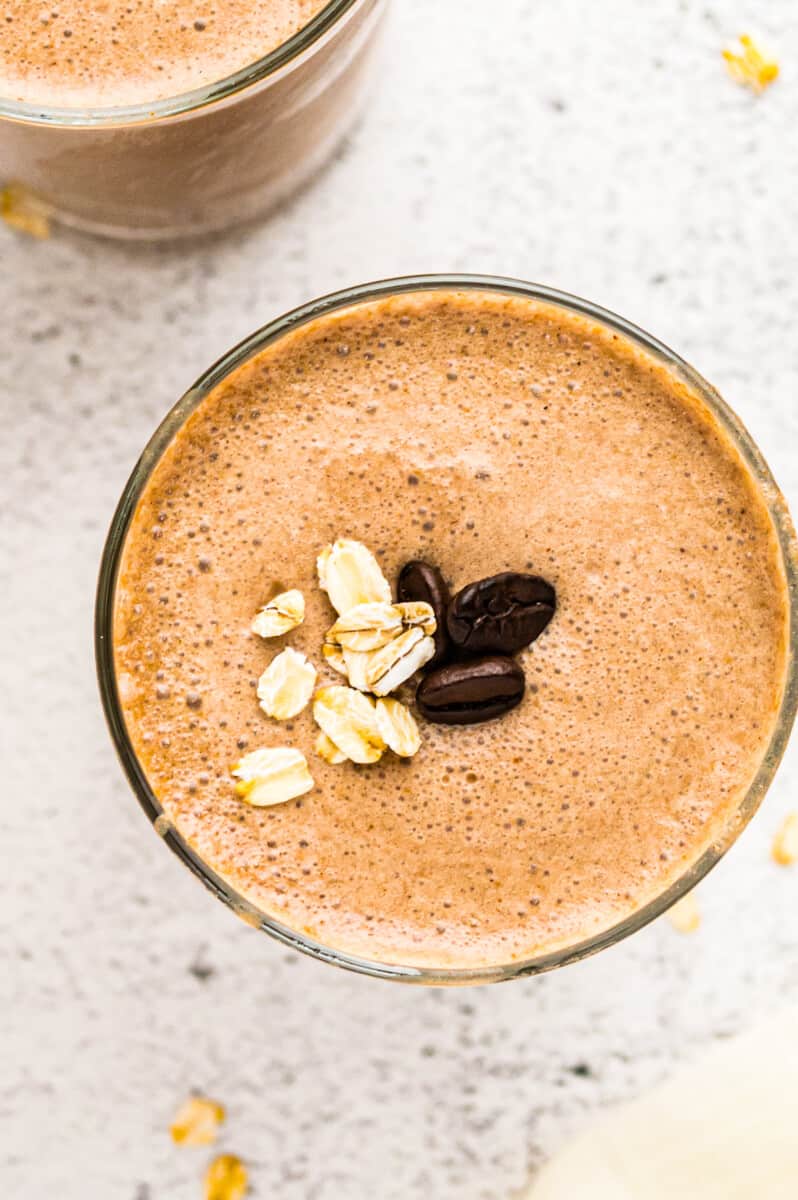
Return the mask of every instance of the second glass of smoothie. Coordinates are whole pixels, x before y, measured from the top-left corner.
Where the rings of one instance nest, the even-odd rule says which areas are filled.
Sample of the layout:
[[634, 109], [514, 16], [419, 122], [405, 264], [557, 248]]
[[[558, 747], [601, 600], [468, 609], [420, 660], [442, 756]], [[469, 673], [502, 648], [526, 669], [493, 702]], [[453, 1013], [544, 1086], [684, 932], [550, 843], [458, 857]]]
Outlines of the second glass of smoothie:
[[15, 0], [6, 16], [0, 46], [0, 183], [7, 185], [6, 201], [19, 217], [44, 214], [95, 233], [126, 237], [164, 238], [219, 229], [260, 215], [284, 199], [322, 165], [357, 114], [387, 0], [253, 0], [245, 5], [219, 0], [207, 11], [194, 4], [143, 0], [134, 7], [116, 0], [101, 4], [65, 0], [49, 13], [30, 0]]
[[238, 914], [284, 941], [327, 961], [387, 978], [436, 983], [483, 983], [549, 969], [610, 944], [658, 915], [712, 867], [757, 808], [780, 759], [796, 709], [793, 609], [796, 581], [793, 531], [781, 495], [749, 435], [709, 385], [656, 339], [594, 305], [545, 288], [493, 278], [456, 276], [394, 280], [329, 296], [272, 323], [217, 363], [168, 414], [126, 487], [106, 545], [97, 607], [98, 665], [105, 709], [120, 756], [142, 806], [170, 846]]

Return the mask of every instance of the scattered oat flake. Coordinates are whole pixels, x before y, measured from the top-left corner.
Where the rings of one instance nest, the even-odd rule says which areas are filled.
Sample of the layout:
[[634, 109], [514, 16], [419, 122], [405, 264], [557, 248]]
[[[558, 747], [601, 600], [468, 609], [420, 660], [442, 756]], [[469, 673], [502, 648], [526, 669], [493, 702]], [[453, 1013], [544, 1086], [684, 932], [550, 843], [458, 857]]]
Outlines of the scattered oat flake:
[[397, 699], [380, 698], [376, 704], [377, 727], [387, 746], [400, 757], [413, 757], [422, 745], [418, 726], [410, 710]]
[[772, 848], [772, 856], [775, 862], [783, 866], [794, 865], [798, 860], [798, 812], [793, 812], [786, 817], [774, 840]]
[[182, 1104], [175, 1116], [170, 1130], [173, 1141], [178, 1145], [199, 1146], [212, 1144], [216, 1140], [218, 1128], [225, 1120], [225, 1110], [222, 1105], [206, 1097], [192, 1096]]
[[275, 657], [260, 677], [257, 687], [257, 694], [262, 710], [269, 716], [278, 720], [287, 720], [298, 715], [309, 703], [315, 686], [317, 674], [315, 669], [304, 654], [288, 647]]
[[295, 588], [274, 596], [258, 613], [251, 626], [253, 632], [264, 638], [275, 638], [291, 631], [304, 621], [305, 613], [305, 603], [303, 593]]
[[355, 652], [365, 652], [379, 649], [393, 639], [402, 629], [402, 613], [398, 607], [384, 601], [359, 604], [342, 615], [327, 633], [326, 638], [327, 642]]
[[224, 1154], [213, 1160], [208, 1169], [205, 1179], [205, 1200], [243, 1200], [248, 1190], [248, 1173], [243, 1163], [236, 1155]]
[[750, 35], [740, 35], [738, 40], [739, 44], [723, 50], [723, 56], [730, 74], [735, 81], [757, 92], [761, 93], [776, 80], [779, 74], [779, 63], [762, 49]]
[[49, 238], [51, 230], [50, 220], [46, 206], [19, 184], [10, 184], [0, 190], [0, 216], [7, 225], [19, 232], [41, 240]]
[[361, 764], [373, 763], [379, 760], [386, 746], [378, 727], [374, 700], [353, 689], [340, 686], [334, 686], [322, 689], [315, 695], [313, 711], [314, 720], [334, 744], [352, 761]]
[[241, 798], [254, 807], [265, 807], [295, 799], [311, 790], [314, 785], [305, 757], [301, 752], [293, 748], [283, 746], [258, 749], [249, 753], [231, 768], [232, 775], [238, 780], [235, 791]]
[[374, 602], [391, 603], [391, 589], [374, 555], [364, 544], [352, 539], [340, 539], [326, 547], [317, 558], [317, 571], [321, 588], [328, 593], [329, 600], [339, 615], [343, 615], [357, 605]]
[[378, 696], [385, 696], [394, 691], [432, 658], [435, 652], [435, 644], [433, 638], [424, 634], [420, 626], [414, 625], [405, 629], [403, 633], [382, 648], [371, 653], [365, 677], [368, 688]]
[[695, 932], [701, 924], [701, 917], [697, 901], [694, 892], [689, 892], [673, 905], [668, 911], [668, 917], [672, 925], [679, 933], [688, 934]]

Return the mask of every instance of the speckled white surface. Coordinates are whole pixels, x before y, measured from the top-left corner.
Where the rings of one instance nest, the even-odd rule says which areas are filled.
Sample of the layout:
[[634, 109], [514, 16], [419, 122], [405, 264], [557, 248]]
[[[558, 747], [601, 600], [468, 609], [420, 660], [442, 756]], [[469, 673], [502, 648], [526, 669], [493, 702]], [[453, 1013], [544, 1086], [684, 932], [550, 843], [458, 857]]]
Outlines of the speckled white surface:
[[[695, 937], [679, 937], [665, 921], [591, 961], [544, 978], [465, 992], [411, 990], [350, 976], [300, 958], [239, 923], [198, 885], [154, 836], [123, 781], [103, 725], [93, 679], [91, 620], [95, 573], [107, 522], [128, 471], [159, 417], [210, 361], [256, 326], [306, 298], [353, 282], [417, 270], [495, 271], [550, 282], [615, 308], [671, 343], [717, 384], [755, 433], [789, 499], [798, 507], [798, 236], [796, 232], [798, 11], [790, 0], [754, 5], [733, 0], [560, 1], [396, 0], [384, 70], [371, 108], [330, 170], [268, 224], [200, 245], [154, 248], [114, 245], [63, 233], [41, 245], [1, 231], [0, 650], [2, 657], [2, 905], [0, 909], [0, 1191], [11, 1200], [192, 1200], [209, 1152], [172, 1147], [166, 1132], [174, 1107], [192, 1087], [207, 1090], [230, 1108], [222, 1145], [245, 1156], [260, 1200], [502, 1200], [521, 1187], [535, 1167], [598, 1109], [634, 1094], [701, 1049], [798, 995], [798, 875], [769, 862], [769, 842], [784, 813], [798, 804], [798, 742], [755, 822], [700, 891], [705, 924]], [[784, 60], [783, 81], [757, 101], [724, 75], [718, 51], [728, 36], [748, 26], [755, 14]]]

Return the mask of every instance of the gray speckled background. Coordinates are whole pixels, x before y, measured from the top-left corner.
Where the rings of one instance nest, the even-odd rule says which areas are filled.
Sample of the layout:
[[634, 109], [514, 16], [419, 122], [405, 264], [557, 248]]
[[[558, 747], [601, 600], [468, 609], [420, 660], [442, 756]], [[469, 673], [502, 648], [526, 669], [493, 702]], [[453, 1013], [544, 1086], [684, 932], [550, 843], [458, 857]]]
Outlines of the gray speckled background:
[[[92, 666], [91, 615], [96, 565], [112, 507], [141, 446], [164, 411], [211, 360], [252, 329], [298, 302], [351, 282], [419, 270], [496, 271], [553, 283], [621, 311], [675, 346], [717, 384], [755, 433], [788, 497], [798, 502], [798, 237], [796, 233], [798, 8], [789, 0], [742, 2], [531, 0], [397, 0], [379, 89], [361, 124], [325, 175], [266, 225], [199, 245], [151, 248], [104, 243], [62, 233], [42, 245], [0, 230], [0, 512], [0, 627], [3, 790], [0, 1006], [0, 1189], [9, 1200], [190, 1200], [198, 1195], [207, 1151], [174, 1148], [165, 1132], [175, 1106], [193, 1086], [207, 1090], [230, 1108], [222, 1144], [248, 1159], [255, 1196], [297, 1200], [498, 1200], [512, 1195], [540, 1162], [598, 1109], [638, 1092], [678, 1063], [798, 994], [798, 875], [769, 862], [771, 835], [796, 799], [798, 742], [751, 829], [699, 891], [705, 922], [697, 936], [680, 938], [665, 920], [591, 961], [538, 980], [461, 992], [407, 989], [349, 976], [296, 956], [242, 925], [202, 890], [153, 835], [121, 777], [99, 713]], [[731, 83], [720, 66], [719, 46], [755, 16], [783, 57], [783, 80], [759, 101]]]

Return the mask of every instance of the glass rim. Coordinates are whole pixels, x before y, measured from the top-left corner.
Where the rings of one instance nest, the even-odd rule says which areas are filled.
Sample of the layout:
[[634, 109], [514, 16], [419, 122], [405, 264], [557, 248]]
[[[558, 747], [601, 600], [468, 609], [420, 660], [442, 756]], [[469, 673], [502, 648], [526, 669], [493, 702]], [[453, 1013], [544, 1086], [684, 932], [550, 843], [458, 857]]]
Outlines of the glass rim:
[[[324, 962], [373, 977], [429, 985], [482, 984], [542, 973], [592, 955], [643, 928], [694, 887], [725, 854], [760, 805], [783, 756], [798, 706], [798, 545], [787, 507], [763, 456], [743, 424], [712, 386], [682, 358], [657, 339], [611, 311], [560, 290], [506, 277], [468, 274], [429, 274], [388, 279], [344, 289], [304, 304], [266, 324], [214, 363], [170, 410], [148, 442], [126, 484], [113, 517], [102, 555], [95, 608], [95, 652], [99, 687], [105, 715], [118, 756], [136, 797], [160, 836], [206, 887], [248, 924], [261, 929], [289, 947]], [[712, 845], [669, 886], [623, 920], [580, 941], [509, 963], [463, 968], [392, 964], [364, 958], [323, 944], [296, 931], [260, 910], [218, 875], [177, 831], [157, 800], [136, 757], [126, 728], [116, 682], [113, 648], [114, 601], [120, 558], [135, 506], [162, 454], [186, 419], [223, 379], [272, 342], [321, 315], [393, 295], [434, 290], [487, 292], [541, 301], [590, 318], [622, 335], [673, 371], [707, 405], [752, 474], [770, 516], [778, 542], [788, 595], [788, 628], [784, 689], [771, 739], [745, 795]]]
[[262, 82], [293, 62], [332, 30], [335, 25], [364, 0], [328, 0], [324, 7], [305, 25], [289, 38], [267, 54], [232, 73], [206, 85], [157, 100], [118, 106], [50, 106], [28, 101], [16, 101], [0, 95], [0, 117], [22, 123], [55, 127], [92, 128], [132, 125], [151, 122], [188, 113], [227, 99], [251, 86]]

